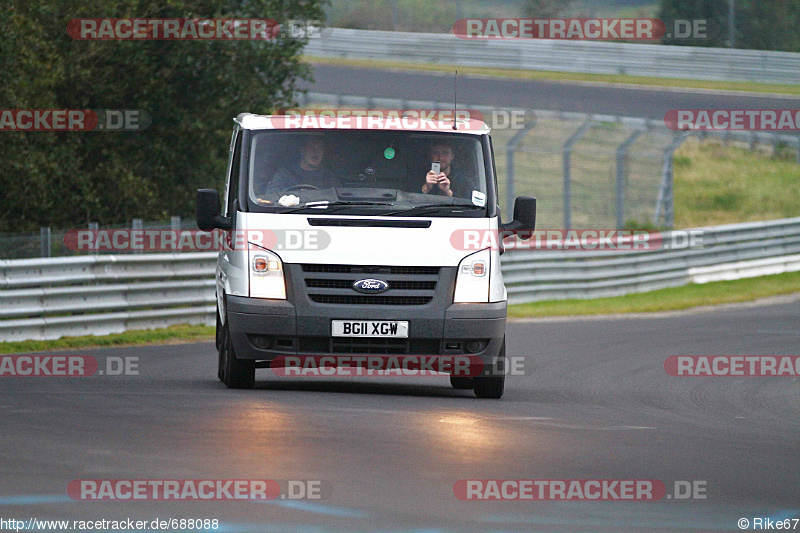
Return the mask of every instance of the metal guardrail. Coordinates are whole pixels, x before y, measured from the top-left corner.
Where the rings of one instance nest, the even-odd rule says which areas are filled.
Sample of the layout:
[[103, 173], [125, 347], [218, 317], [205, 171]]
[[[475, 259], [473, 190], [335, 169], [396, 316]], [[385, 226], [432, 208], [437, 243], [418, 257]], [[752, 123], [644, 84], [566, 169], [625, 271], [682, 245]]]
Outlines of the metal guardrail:
[[[504, 255], [502, 267], [510, 303], [522, 303], [545, 300], [582, 299], [620, 295], [686, 285], [690, 283], [711, 281], [697, 278], [698, 268], [715, 266], [717, 274], [724, 273], [733, 277], [718, 279], [735, 279], [778, 272], [780, 261], [784, 262], [783, 271], [800, 270], [800, 262], [782, 259], [800, 253], [800, 217], [773, 221], [726, 225], [690, 230], [699, 233], [703, 248], [678, 247], [670, 246], [672, 235], [682, 235], [683, 231], [663, 233], [665, 246], [658, 250], [629, 252], [583, 251], [514, 251]], [[759, 268], [743, 269], [742, 262], [777, 258]]]
[[149, 329], [184, 323], [212, 325], [215, 319], [215, 284], [213, 273], [217, 253], [148, 254], [136, 255], [107, 255], [0, 261], [0, 340], [5, 341], [36, 339], [55, 339], [63, 336], [102, 335], [136, 329]]
[[443, 63], [448, 65], [605, 74], [620, 74], [652, 77], [793, 84], [800, 83], [800, 53], [786, 52], [590, 41], [531, 39], [510, 40], [476, 39], [461, 39], [452, 34], [435, 34], [361, 30], [334, 28], [328, 30], [323, 38], [309, 40], [304, 53], [314, 56], [385, 60], [430, 63]]
[[[110, 255], [0, 261], [0, 340], [54, 339], [64, 336], [101, 335], [133, 329], [150, 329], [178, 323], [215, 324], [215, 285], [213, 273], [217, 253], [204, 253]], [[682, 248], [667, 246], [654, 251], [636, 252], [512, 250], [502, 256], [502, 267], [511, 304], [545, 299], [588, 298], [617, 295], [722, 279], [732, 279], [800, 269], [800, 222], [799, 218], [700, 228], [703, 248]], [[667, 244], [683, 233], [664, 233]]]

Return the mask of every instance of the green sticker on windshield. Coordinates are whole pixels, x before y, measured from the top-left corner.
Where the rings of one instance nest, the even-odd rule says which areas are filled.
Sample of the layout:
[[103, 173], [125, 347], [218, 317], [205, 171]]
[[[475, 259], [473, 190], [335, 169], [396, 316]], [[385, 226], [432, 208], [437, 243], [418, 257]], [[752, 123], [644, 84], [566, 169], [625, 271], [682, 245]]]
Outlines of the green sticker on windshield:
[[395, 151], [393, 148], [389, 147], [385, 149], [384, 153], [384, 157], [388, 160], [393, 159], [395, 155]]

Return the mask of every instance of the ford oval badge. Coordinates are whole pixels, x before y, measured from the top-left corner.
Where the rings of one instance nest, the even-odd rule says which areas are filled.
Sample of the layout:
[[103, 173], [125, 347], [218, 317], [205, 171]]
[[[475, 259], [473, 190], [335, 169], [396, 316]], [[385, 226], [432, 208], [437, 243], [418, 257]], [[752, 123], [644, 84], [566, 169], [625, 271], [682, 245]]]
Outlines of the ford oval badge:
[[352, 288], [358, 292], [368, 294], [376, 294], [384, 292], [389, 288], [388, 283], [384, 281], [375, 279], [364, 279], [353, 282]]

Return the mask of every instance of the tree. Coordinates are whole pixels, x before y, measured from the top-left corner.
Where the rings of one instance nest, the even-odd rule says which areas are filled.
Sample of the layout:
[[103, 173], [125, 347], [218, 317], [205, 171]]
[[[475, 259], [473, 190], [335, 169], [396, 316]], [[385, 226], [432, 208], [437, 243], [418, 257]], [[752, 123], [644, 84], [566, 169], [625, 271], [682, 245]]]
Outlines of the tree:
[[[800, 37], [796, 29], [800, 26], [800, 3], [795, 0], [735, 0], [735, 42], [737, 48], [792, 51], [800, 51]], [[730, 38], [728, 26], [729, 0], [661, 0], [661, 8], [659, 18], [666, 21], [699, 19], [708, 21], [708, 38], [686, 39], [666, 38], [661, 41], [668, 44], [692, 46], [723, 47], [728, 46]]]
[[152, 125], [142, 132], [0, 132], [0, 148], [6, 160], [0, 172], [0, 230], [23, 231], [43, 225], [58, 227], [84, 227], [90, 220], [106, 224], [127, 222], [133, 217], [164, 218], [171, 214], [193, 216], [194, 190], [199, 187], [222, 184], [233, 117], [243, 111], [267, 113], [274, 109], [293, 106], [299, 80], [308, 79], [309, 69], [298, 58], [306, 41], [282, 35], [273, 41], [74, 41], [66, 32], [68, 22], [75, 18], [275, 18], [280, 24], [293, 19], [320, 20], [323, 16], [321, 1], [285, 2], [278, 0], [188, 0], [184, 1], [126, 0], [12, 0], [11, 9], [0, 16], [0, 28], [4, 31], [0, 59], [5, 78], [13, 81], [0, 89], [3, 109], [143, 109], [153, 117]]
[[526, 16], [539, 19], [554, 18], [562, 17], [569, 11], [574, 0], [526, 0], [524, 10]]

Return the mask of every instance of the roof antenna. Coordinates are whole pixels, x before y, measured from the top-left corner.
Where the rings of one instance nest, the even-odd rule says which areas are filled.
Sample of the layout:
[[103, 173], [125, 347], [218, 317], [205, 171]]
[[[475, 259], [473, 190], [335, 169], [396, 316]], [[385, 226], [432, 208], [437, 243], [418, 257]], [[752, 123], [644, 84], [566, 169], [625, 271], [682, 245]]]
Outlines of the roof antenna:
[[457, 74], [457, 69], [455, 70], [454, 81], [454, 119], [453, 130], [457, 130]]

